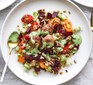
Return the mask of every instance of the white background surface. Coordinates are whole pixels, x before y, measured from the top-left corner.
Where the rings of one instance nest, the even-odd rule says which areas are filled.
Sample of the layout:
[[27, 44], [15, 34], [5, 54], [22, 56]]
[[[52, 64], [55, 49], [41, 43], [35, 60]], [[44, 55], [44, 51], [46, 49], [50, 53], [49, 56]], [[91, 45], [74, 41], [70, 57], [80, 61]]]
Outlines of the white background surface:
[[[84, 69], [80, 72], [81, 73], [76, 76], [76, 77], [64, 84], [62, 85], [84, 85], [82, 84], [87, 85], [93, 85], [93, 52], [92, 52], [89, 60], [87, 64]], [[0, 82], [0, 85], [19, 85], [17, 84], [22, 85], [30, 85], [26, 83], [17, 78], [8, 68], [7, 70], [4, 82], [1, 84]], [[4, 10], [0, 12], [0, 28], [5, 18], [8, 13], [17, 3], [21, 1], [22, 0], [17, 0], [13, 5]], [[88, 20], [90, 16], [90, 11], [93, 9], [85, 7], [84, 7], [80, 5], [79, 5], [81, 9], [82, 7], [82, 10], [87, 14]], [[0, 75], [1, 77], [1, 73], [3, 69], [4, 65], [4, 63], [1, 53], [0, 54]]]

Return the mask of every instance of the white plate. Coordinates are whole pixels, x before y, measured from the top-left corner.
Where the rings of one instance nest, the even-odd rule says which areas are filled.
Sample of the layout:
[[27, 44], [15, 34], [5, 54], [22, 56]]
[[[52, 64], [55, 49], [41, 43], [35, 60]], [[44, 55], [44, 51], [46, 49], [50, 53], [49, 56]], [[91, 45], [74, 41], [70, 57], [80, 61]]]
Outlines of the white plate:
[[9, 6], [17, 0], [0, 0], [0, 10], [2, 10]]
[[[68, 15], [70, 19], [74, 26], [81, 26], [82, 30], [81, 34], [83, 41], [78, 52], [72, 58], [73, 61], [75, 59], [77, 62], [77, 64], [74, 64], [71, 66], [61, 70], [63, 72], [65, 72], [61, 75], [55, 75], [47, 73], [42, 71], [38, 77], [34, 77], [31, 71], [27, 73], [25, 71], [24, 73], [23, 66], [19, 63], [17, 61], [17, 56], [14, 51], [10, 57], [10, 60], [8, 65], [11, 70], [16, 76], [25, 81], [31, 84], [46, 85], [55, 85], [66, 82], [74, 77], [80, 72], [87, 62], [91, 51], [92, 45], [92, 40], [91, 33], [88, 22], [84, 14], [83, 13], [76, 5], [69, 1], [65, 0], [28, 0], [24, 2], [19, 4], [8, 14], [7, 18], [6, 18], [1, 31], [1, 49], [3, 56], [3, 57], [6, 62], [8, 53], [8, 48], [7, 43], [8, 37], [12, 31], [17, 30], [17, 25], [20, 24], [21, 24], [21, 17], [25, 14], [30, 13], [30, 14], [37, 10], [45, 8], [48, 11], [54, 10], [52, 11], [59, 10], [67, 10], [71, 11], [71, 15]], [[63, 70], [67, 69], [68, 71], [68, 73], [67, 73]]]
[[74, 1], [85, 6], [89, 7], [93, 7], [93, 0], [72, 0]]

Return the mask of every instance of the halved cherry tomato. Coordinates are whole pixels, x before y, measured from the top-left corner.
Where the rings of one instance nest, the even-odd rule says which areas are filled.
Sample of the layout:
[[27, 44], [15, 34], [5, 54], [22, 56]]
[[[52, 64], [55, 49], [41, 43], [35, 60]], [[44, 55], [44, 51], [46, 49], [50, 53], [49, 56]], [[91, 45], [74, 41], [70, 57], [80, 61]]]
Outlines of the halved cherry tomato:
[[28, 24], [32, 22], [33, 21], [33, 17], [31, 15], [27, 14], [23, 16], [21, 20], [23, 23]]
[[38, 24], [39, 23], [35, 21], [31, 23], [31, 25], [30, 29], [33, 30], [37, 30]]
[[32, 22], [31, 27], [36, 26], [38, 26], [38, 22], [34, 21], [36, 22]]
[[29, 34], [25, 34], [25, 36], [24, 36], [26, 40], [29, 40], [30, 39]]

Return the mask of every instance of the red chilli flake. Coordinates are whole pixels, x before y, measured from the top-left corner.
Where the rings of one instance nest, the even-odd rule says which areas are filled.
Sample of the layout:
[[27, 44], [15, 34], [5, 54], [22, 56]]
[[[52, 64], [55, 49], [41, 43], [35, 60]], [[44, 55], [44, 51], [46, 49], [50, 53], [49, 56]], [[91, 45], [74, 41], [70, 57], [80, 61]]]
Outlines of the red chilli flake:
[[68, 52], [70, 44], [68, 44], [63, 48], [62, 53], [64, 54]]

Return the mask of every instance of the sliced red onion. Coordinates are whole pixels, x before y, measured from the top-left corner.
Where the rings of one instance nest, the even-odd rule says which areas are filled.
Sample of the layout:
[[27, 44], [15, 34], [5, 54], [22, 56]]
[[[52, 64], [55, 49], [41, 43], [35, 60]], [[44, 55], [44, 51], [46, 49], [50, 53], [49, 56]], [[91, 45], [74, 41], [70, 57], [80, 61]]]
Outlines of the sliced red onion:
[[58, 12], [53, 12], [52, 16], [53, 18], [58, 16]]

